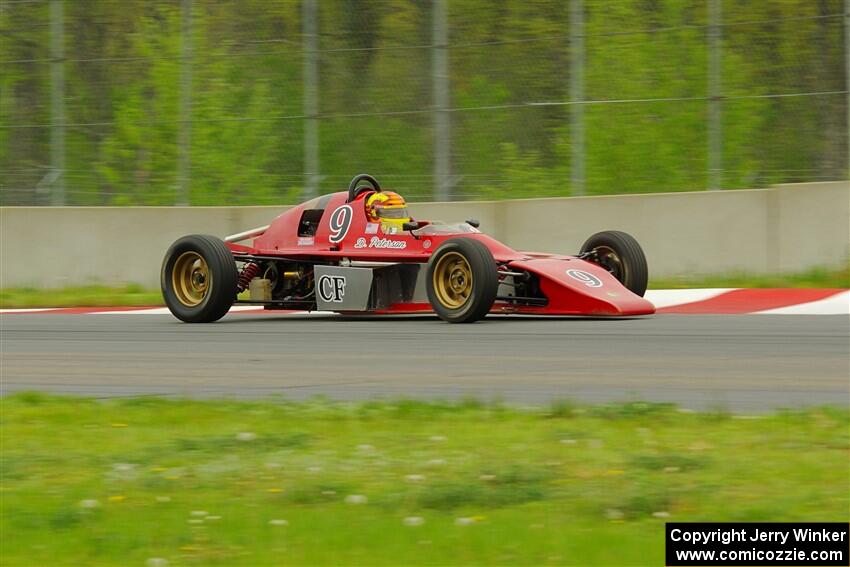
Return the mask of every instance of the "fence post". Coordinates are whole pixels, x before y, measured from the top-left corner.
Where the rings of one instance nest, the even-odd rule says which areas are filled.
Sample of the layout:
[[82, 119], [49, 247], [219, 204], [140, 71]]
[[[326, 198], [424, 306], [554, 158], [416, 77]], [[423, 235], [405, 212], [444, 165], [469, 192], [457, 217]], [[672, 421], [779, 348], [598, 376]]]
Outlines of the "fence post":
[[181, 0], [181, 56], [180, 79], [178, 149], [178, 189], [176, 204], [182, 206], [190, 205], [191, 162], [192, 92], [192, 0]]
[[585, 192], [585, 143], [584, 120], [584, 62], [585, 56], [584, 17], [583, 0], [570, 0], [570, 99], [572, 103], [570, 109], [571, 169], [570, 167], [571, 190], [572, 196], [583, 196]]
[[50, 152], [52, 175], [52, 191], [51, 204], [55, 206], [62, 206], [66, 205], [65, 182], [65, 135], [64, 64], [64, 0], [51, 0], [49, 12], [50, 20], [51, 70], [51, 117]]
[[319, 100], [318, 77], [318, 40], [317, 17], [317, 0], [303, 0], [302, 9], [302, 30], [304, 58], [303, 77], [304, 82], [303, 87], [304, 141], [304, 171], [305, 177], [304, 198], [308, 199], [318, 195], [320, 170], [319, 157], [319, 125], [318, 118]]
[[723, 169], [722, 108], [722, 87], [721, 83], [722, 75], [721, 61], [722, 49], [722, 0], [710, 0], [708, 6], [709, 19], [708, 34], [708, 89], [709, 93], [708, 108], [708, 180], [707, 189], [712, 190], [718, 190], [723, 188]]
[[446, 6], [446, 0], [434, 0], [432, 6], [432, 79], [434, 102], [434, 197], [437, 201], [451, 201], [451, 155], [450, 116], [449, 112], [450, 100], [448, 62], [448, 36]]

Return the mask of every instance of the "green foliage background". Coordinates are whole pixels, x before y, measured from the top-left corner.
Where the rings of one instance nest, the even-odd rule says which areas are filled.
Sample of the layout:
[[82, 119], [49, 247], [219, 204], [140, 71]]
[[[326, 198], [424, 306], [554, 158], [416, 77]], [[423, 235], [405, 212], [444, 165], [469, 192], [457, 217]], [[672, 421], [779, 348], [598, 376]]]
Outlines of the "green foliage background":
[[[569, 101], [569, 4], [563, 1], [449, 0], [452, 161], [456, 199], [570, 195], [570, 110]], [[700, 0], [585, 0], [586, 28], [585, 107], [587, 190], [589, 194], [700, 190], [707, 185], [707, 3]], [[82, 1], [65, 1], [67, 193], [69, 205], [163, 205], [175, 202], [181, 33], [180, 1]], [[843, 0], [723, 1], [723, 187], [758, 187], [777, 183], [847, 178], [847, 108]], [[300, 2], [273, 0], [193, 1], [191, 196], [192, 205], [292, 203], [298, 201], [303, 188], [302, 47]], [[432, 197], [431, 3], [425, 0], [332, 0], [319, 2], [321, 191], [339, 190], [354, 173], [369, 172], [414, 200]], [[49, 6], [47, 1], [0, 2], [0, 198], [5, 205], [48, 203], [50, 186], [42, 180], [49, 170], [50, 98]]]

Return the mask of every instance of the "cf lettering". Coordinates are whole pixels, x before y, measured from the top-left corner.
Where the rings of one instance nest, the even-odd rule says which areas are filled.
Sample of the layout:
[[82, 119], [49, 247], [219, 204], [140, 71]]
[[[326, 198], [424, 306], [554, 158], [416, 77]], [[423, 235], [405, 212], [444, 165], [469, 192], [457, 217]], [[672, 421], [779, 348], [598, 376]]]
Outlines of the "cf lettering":
[[341, 302], [344, 297], [346, 281], [344, 276], [336, 276], [322, 275], [318, 281], [318, 293], [322, 300], [328, 302]]

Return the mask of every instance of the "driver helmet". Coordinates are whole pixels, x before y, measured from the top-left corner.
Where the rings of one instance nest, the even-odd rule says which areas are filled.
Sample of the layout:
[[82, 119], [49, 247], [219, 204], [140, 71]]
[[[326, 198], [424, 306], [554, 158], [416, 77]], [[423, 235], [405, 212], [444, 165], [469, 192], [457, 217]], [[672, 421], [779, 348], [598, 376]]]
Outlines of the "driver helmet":
[[394, 234], [402, 232], [404, 223], [411, 221], [404, 198], [392, 191], [386, 191], [372, 193], [366, 200], [366, 209], [367, 219], [371, 222], [380, 223], [383, 232], [389, 234]]

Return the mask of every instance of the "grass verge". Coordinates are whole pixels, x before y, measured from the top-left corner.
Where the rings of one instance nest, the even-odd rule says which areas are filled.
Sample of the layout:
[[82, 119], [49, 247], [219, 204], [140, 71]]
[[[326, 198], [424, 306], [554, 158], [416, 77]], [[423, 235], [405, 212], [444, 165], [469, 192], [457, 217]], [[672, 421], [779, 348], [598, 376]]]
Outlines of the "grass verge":
[[108, 306], [140, 306], [163, 305], [163, 300], [160, 290], [149, 290], [136, 285], [113, 287], [94, 285], [41, 290], [30, 288], [5, 288], [0, 291], [0, 308], [14, 308]]
[[712, 275], [697, 275], [654, 279], [650, 281], [650, 289], [724, 288], [850, 288], [850, 267], [842, 270], [833, 270], [818, 268], [804, 272], [787, 274], [767, 274], [757, 275], [742, 272]]
[[22, 394], [2, 399], [2, 562], [6, 565], [163, 565], [167, 565], [393, 564], [662, 564], [664, 521], [848, 520], [848, 411], [828, 408], [779, 413], [746, 419], [721, 413], [683, 413], [668, 405], [639, 403], [586, 407], [562, 403], [547, 409], [525, 410], [472, 403], [373, 402], [352, 404], [313, 402], [174, 401], [146, 398], [107, 401]]

